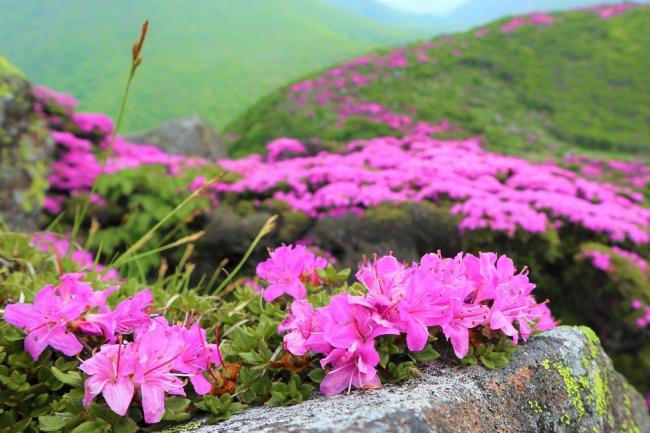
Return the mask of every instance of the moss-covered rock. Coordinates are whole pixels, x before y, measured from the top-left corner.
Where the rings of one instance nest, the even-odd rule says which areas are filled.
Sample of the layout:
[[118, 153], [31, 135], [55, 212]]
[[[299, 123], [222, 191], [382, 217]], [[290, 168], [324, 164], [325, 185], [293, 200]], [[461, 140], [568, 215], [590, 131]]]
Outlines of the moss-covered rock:
[[515, 356], [513, 362], [503, 369], [489, 370], [479, 366], [460, 368], [443, 359], [434, 361], [421, 369], [419, 378], [400, 386], [388, 386], [382, 389], [352, 393], [329, 398], [319, 397], [291, 407], [275, 408], [254, 408], [236, 415], [227, 422], [212, 426], [197, 427], [196, 422], [188, 427], [169, 431], [189, 433], [212, 433], [229, 431], [248, 432], [320, 432], [324, 433], [427, 432], [501, 433], [614, 432], [639, 433], [650, 431], [650, 418], [643, 399], [612, 366], [611, 361], [604, 352], [597, 337], [588, 327], [560, 327], [530, 340]]
[[47, 188], [47, 172], [49, 168], [49, 159], [53, 149], [47, 130], [33, 109], [33, 102], [29, 84], [20, 71], [0, 55], [0, 217], [13, 228], [32, 229], [37, 226], [36, 220], [43, 202], [45, 192]]

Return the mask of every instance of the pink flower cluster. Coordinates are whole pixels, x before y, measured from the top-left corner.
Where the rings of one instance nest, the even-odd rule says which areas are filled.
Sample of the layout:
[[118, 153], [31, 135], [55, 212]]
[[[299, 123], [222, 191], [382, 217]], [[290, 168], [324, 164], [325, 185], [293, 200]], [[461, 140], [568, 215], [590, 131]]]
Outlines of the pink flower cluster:
[[[131, 168], [136, 168], [142, 165], [161, 165], [166, 167], [170, 175], [180, 174], [185, 167], [194, 167], [206, 165], [207, 161], [197, 157], [188, 157], [168, 154], [151, 145], [143, 145], [132, 143], [119, 136], [113, 141], [113, 123], [108, 116], [97, 113], [74, 113], [76, 102], [70, 95], [58, 93], [44, 87], [34, 87], [32, 91], [37, 101], [36, 108], [48, 123], [51, 130], [51, 135], [60, 151], [57, 161], [53, 163], [49, 180], [50, 187], [55, 192], [48, 197], [45, 204], [47, 210], [53, 213], [60, 213], [61, 205], [67, 196], [88, 192], [99, 174], [108, 174]], [[97, 154], [101, 150], [108, 152], [108, 157], [102, 162]], [[101, 198], [93, 197], [95, 203], [102, 204]], [[65, 113], [61, 116], [60, 109]]]
[[[79, 367], [89, 376], [85, 383], [85, 405], [101, 393], [112, 410], [122, 416], [126, 414], [136, 389], [140, 390], [146, 423], [159, 422], [164, 413], [165, 393], [184, 395], [184, 384], [177, 376], [188, 376], [197, 394], [207, 394], [212, 387], [203, 375], [211, 365], [222, 364], [217, 345], [206, 343], [205, 332], [197, 322], [188, 327], [184, 325], [169, 326], [163, 317], [151, 318], [149, 311], [153, 297], [149, 290], [144, 290], [121, 302], [112, 311], [106, 304], [107, 298], [120, 287], [114, 286], [102, 291], [95, 291], [89, 283], [84, 281], [82, 273], [62, 274], [58, 285], [48, 284], [37, 293], [33, 303], [17, 303], [6, 306], [3, 318], [6, 322], [22, 329], [27, 333], [24, 344], [26, 350], [36, 361], [48, 346], [68, 356], [79, 355], [84, 348], [82, 342], [87, 336], [101, 337], [106, 343]], [[133, 342], [126, 342], [125, 337], [134, 334]]]
[[[364, 296], [353, 296], [347, 293], [334, 296], [326, 307], [314, 308], [305, 298], [305, 291], [297, 296], [285, 289], [295, 299], [290, 308], [291, 314], [279, 327], [278, 332], [285, 333], [284, 342], [286, 350], [299, 357], [310, 351], [324, 356], [320, 365], [330, 368], [321, 384], [322, 393], [333, 396], [351, 387], [370, 388], [381, 385], [376, 369], [381, 358], [375, 347], [375, 339], [380, 336], [405, 334], [408, 349], [414, 352], [423, 351], [429, 339], [429, 327], [438, 327], [451, 343], [457, 358], [463, 358], [469, 350], [471, 330], [485, 327], [511, 337], [515, 343], [530, 336], [533, 330], [552, 329], [555, 325], [546, 303], [538, 304], [531, 293], [535, 286], [524, 272], [517, 272], [513, 263], [508, 257], [484, 252], [478, 256], [460, 253], [452, 259], [428, 253], [417, 263], [406, 265], [391, 256], [385, 256], [361, 267], [355, 275], [367, 292]], [[283, 246], [282, 255], [272, 254], [265, 264], [281, 269], [294, 260], [292, 256], [301, 257], [303, 253]], [[283, 285], [289, 287], [293, 284], [284, 273]], [[266, 279], [267, 273], [258, 273], [259, 278]], [[300, 284], [300, 277], [294, 277], [295, 284]]]
[[263, 297], [269, 303], [286, 293], [296, 299], [303, 299], [307, 293], [306, 283], [318, 284], [320, 280], [316, 271], [327, 267], [327, 262], [324, 258], [315, 256], [312, 252], [308, 251], [305, 245], [297, 245], [295, 246], [282, 246], [270, 251], [270, 258], [258, 265], [256, 271], [257, 275], [268, 282], [269, 286], [263, 291]]
[[267, 156], [268, 160], [273, 161], [280, 159], [282, 156], [291, 155], [302, 155], [308, 152], [307, 150], [301, 142], [297, 140], [289, 138], [280, 138], [267, 143]]
[[[70, 242], [68, 238], [49, 232], [36, 232], [32, 238], [32, 245], [41, 251], [45, 252], [52, 253], [59, 259], [67, 256], [70, 249]], [[70, 256], [71, 261], [77, 265], [79, 272], [103, 272], [102, 281], [108, 281], [119, 280], [119, 275], [115, 269], [107, 269], [101, 264], [95, 262], [91, 253], [75, 245]]]
[[532, 13], [532, 14], [521, 16], [515, 17], [506, 23], [501, 26], [501, 31], [504, 33], [510, 33], [518, 29], [519, 27], [533, 25], [544, 25], [542, 26], [550, 25], [556, 22], [556, 18], [546, 13]]
[[165, 394], [185, 395], [184, 383], [178, 376], [188, 377], [198, 395], [206, 395], [213, 387], [204, 375], [212, 365], [221, 365], [222, 361], [218, 346], [207, 343], [205, 330], [197, 322], [189, 326], [176, 324], [171, 327], [164, 318], [158, 317], [147, 322], [135, 330], [133, 342], [124, 342], [120, 341], [116, 344], [105, 344], [95, 354], [80, 365], [80, 369], [89, 376], [85, 383], [85, 393], [84, 404], [89, 404], [97, 395], [102, 394], [110, 408], [119, 415], [125, 416], [132, 401], [136, 390], [139, 390], [145, 421], [150, 424], [160, 422], [165, 412]]
[[596, 268], [606, 272], [612, 271], [611, 255], [605, 252], [594, 250], [592, 251], [585, 251], [584, 256], [591, 259], [592, 265]]
[[220, 193], [244, 194], [250, 192], [286, 202], [293, 208], [314, 217], [360, 211], [384, 202], [427, 201], [440, 202], [451, 201], [456, 203], [452, 208], [452, 213], [461, 216], [460, 228], [464, 230], [488, 229], [513, 234], [518, 229], [538, 233], [569, 223], [582, 226], [590, 231], [607, 234], [615, 243], [628, 239], [637, 244], [650, 243], [650, 211], [639, 203], [643, 196], [634, 195], [628, 189], [588, 180], [570, 171], [550, 163], [540, 164], [483, 150], [479, 139], [441, 140], [418, 134], [402, 138], [384, 137], [351, 142], [344, 154], [321, 152], [315, 156], [298, 157], [279, 161], [264, 161], [258, 154], [238, 160], [223, 160], [219, 163], [226, 169], [240, 174], [243, 178], [231, 184], [214, 184], [214, 190]]
[[[648, 327], [650, 324], [650, 306], [646, 305], [641, 301], [637, 299], [634, 299], [631, 304], [632, 309], [641, 312], [641, 316], [636, 319], [636, 323], [639, 327], [644, 328]], [[648, 406], [650, 407], [650, 403]]]
[[[384, 124], [398, 131], [412, 131], [422, 125], [434, 126], [426, 122], [416, 122], [411, 115], [392, 112], [380, 104], [358, 99], [352, 96], [352, 92], [355, 88], [369, 84], [378, 80], [382, 74], [394, 74], [395, 70], [405, 68], [410, 65], [409, 60], [411, 56], [416, 63], [436, 62], [436, 58], [431, 55], [431, 50], [440, 48], [445, 45], [453, 46], [456, 42], [453, 37], [444, 36], [435, 41], [423, 41], [413, 48], [399, 47], [383, 55], [374, 55], [356, 58], [326, 72], [317, 78], [303, 81], [295, 84], [290, 87], [288, 98], [290, 102], [295, 104], [303, 110], [310, 100], [321, 106], [327, 106], [336, 112], [338, 116], [338, 126], [343, 127], [347, 119], [352, 116], [364, 118], [374, 123]], [[452, 51], [452, 55], [457, 56], [463, 55], [458, 48]], [[466, 42], [462, 47], [468, 47]]]
[[[616, 178], [619, 182], [634, 188], [643, 188], [650, 183], [650, 168], [642, 163], [635, 161], [604, 160], [600, 159], [592, 159], [582, 156], [570, 156], [563, 159], [564, 164], [579, 166], [580, 173], [585, 177], [601, 181], [610, 178]], [[642, 195], [637, 192], [629, 192], [632, 194], [642, 199]]]
[[152, 298], [151, 293], [146, 290], [131, 298], [123, 301], [112, 311], [106, 304], [107, 298], [120, 287], [116, 285], [102, 291], [95, 291], [89, 283], [82, 280], [84, 275], [80, 273], [61, 274], [59, 285], [48, 284], [37, 293], [32, 304], [26, 303], [9, 304], [5, 309], [4, 320], [9, 323], [26, 331], [25, 349], [36, 361], [48, 346], [69, 356], [80, 354], [83, 347], [77, 335], [103, 336], [107, 341], [115, 341], [118, 335], [129, 333], [150, 320], [146, 310], [150, 305]]
[[648, 261], [635, 252], [626, 250], [616, 246], [611, 248], [611, 253], [602, 251], [594, 250], [585, 251], [583, 254], [585, 257], [590, 258], [594, 267], [607, 272], [612, 272], [616, 270], [612, 262], [612, 253], [627, 260], [643, 272], [648, 272], [649, 266]]
[[32, 86], [32, 94], [38, 102], [36, 102], [34, 108], [40, 114], [45, 115], [44, 109], [44, 105], [54, 105], [62, 110], [68, 115], [72, 115], [73, 112], [77, 104], [77, 100], [69, 94], [56, 92], [48, 88], [41, 86]]
[[602, 18], [606, 19], [620, 15], [632, 9], [637, 8], [641, 5], [633, 3], [627, 3], [627, 2], [614, 5], [601, 5], [589, 8], [589, 11], [596, 14]]
[[637, 268], [646, 273], [649, 269], [648, 261], [635, 252], [622, 249], [616, 246], [612, 247], [612, 252], [626, 259], [634, 264]]

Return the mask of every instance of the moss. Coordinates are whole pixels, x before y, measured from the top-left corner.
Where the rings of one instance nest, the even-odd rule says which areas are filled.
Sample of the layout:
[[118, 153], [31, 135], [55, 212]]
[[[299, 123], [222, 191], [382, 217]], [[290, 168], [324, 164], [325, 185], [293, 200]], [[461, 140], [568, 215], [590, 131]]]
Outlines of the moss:
[[202, 421], [196, 421], [192, 422], [178, 426], [173, 426], [157, 432], [158, 433], [181, 433], [188, 432], [196, 430], [205, 423]]
[[570, 399], [573, 406], [576, 410], [578, 415], [578, 421], [584, 416], [585, 410], [581, 395], [580, 388], [569, 368], [564, 364], [560, 362], [553, 364], [564, 381], [565, 386], [565, 390]]
[[586, 337], [589, 348], [590, 355], [593, 360], [598, 356], [598, 349], [601, 343], [599, 338], [591, 328], [584, 326], [580, 326], [580, 329]]
[[366, 211], [364, 215], [364, 219], [368, 219], [374, 223], [390, 222], [399, 221], [405, 221], [409, 218], [406, 212], [402, 207], [398, 207], [394, 205], [384, 204], [386, 205], [381, 205], [375, 208], [371, 208]]
[[569, 415], [570, 414], [565, 413], [560, 417], [560, 421], [562, 424], [569, 425], [571, 424], [571, 419]]
[[308, 216], [300, 212], [291, 211], [281, 212], [281, 227], [278, 233], [278, 239], [282, 242], [290, 243], [303, 236], [309, 227], [311, 221]]
[[532, 410], [536, 413], [538, 414], [542, 414], [543, 413], [543, 409], [539, 402], [537, 401], [528, 401], [528, 404], [531, 409]]
[[593, 376], [593, 381], [591, 389], [592, 394], [591, 394], [594, 399], [594, 403], [597, 416], [606, 416], [608, 413], [609, 404], [611, 400], [611, 393], [608, 385], [607, 374], [605, 374], [605, 378], [602, 377], [601, 372], [597, 370]]
[[641, 431], [637, 425], [634, 419], [632, 407], [632, 403], [629, 396], [630, 387], [626, 382], [624, 385], [624, 396], [623, 403], [626, 414], [625, 419], [621, 427], [621, 433], [641, 433]]

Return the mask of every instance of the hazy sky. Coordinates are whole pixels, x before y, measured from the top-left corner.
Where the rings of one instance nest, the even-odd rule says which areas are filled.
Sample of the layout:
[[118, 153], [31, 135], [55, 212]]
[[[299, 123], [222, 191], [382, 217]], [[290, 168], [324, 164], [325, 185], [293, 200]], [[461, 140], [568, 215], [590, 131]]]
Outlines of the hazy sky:
[[406, 11], [418, 13], [425, 13], [444, 14], [450, 11], [460, 4], [464, 2], [464, 0], [379, 0], [381, 2], [394, 8]]

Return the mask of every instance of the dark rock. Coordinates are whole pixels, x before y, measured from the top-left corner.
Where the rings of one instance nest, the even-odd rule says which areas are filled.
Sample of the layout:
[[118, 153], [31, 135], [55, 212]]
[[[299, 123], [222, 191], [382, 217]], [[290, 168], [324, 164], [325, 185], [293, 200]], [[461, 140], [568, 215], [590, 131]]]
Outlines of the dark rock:
[[47, 187], [47, 175], [54, 148], [44, 123], [33, 109], [33, 98], [31, 94], [30, 85], [18, 70], [0, 56], [0, 217], [14, 230], [35, 230], [38, 226], [38, 219]]
[[211, 274], [219, 262], [226, 258], [234, 262], [240, 259], [266, 220], [272, 215], [279, 215], [277, 229], [264, 239], [247, 263], [246, 270], [253, 272], [258, 262], [268, 257], [265, 247], [275, 247], [283, 243], [294, 243], [300, 239], [312, 240], [317, 247], [334, 255], [341, 267], [355, 267], [364, 257], [376, 253], [381, 255], [391, 253], [407, 261], [418, 260], [423, 254], [440, 250], [446, 255], [455, 255], [460, 249], [460, 238], [456, 222], [447, 209], [428, 203], [385, 204], [368, 210], [361, 216], [352, 213], [337, 217], [330, 217], [314, 220], [299, 212], [291, 211], [287, 205], [273, 202], [268, 209], [255, 208], [249, 201], [239, 201], [234, 203], [222, 203], [206, 217], [207, 221], [204, 228], [206, 235], [197, 242], [193, 259], [197, 266], [197, 275], [204, 273]]
[[380, 255], [392, 253], [403, 260], [409, 261], [418, 260], [423, 254], [440, 250], [447, 255], [453, 255], [460, 250], [460, 238], [456, 222], [447, 209], [425, 202], [399, 204], [385, 204], [367, 210], [361, 217], [351, 213], [340, 217], [328, 217], [318, 220], [310, 232], [311, 237], [317, 240], [319, 247], [334, 254], [346, 266], [354, 267], [363, 256], [376, 253]]
[[488, 370], [479, 366], [463, 367], [440, 360], [421, 368], [421, 377], [400, 386], [387, 386], [380, 390], [354, 391], [349, 394], [328, 398], [320, 396], [294, 406], [277, 408], [263, 407], [247, 409], [226, 422], [210, 426], [200, 421], [169, 429], [165, 432], [206, 433], [295, 433], [299, 432], [346, 433], [412, 432], [431, 433], [495, 433], [616, 432], [641, 433], [650, 432], [650, 418], [643, 398], [612, 367], [611, 361], [603, 351], [594, 333], [588, 328], [560, 327], [529, 340], [516, 354], [514, 361], [504, 369]]
[[214, 160], [223, 158], [227, 155], [222, 139], [212, 125], [207, 123], [197, 116], [168, 120], [151, 131], [130, 135], [129, 139], [137, 143], [152, 144], [168, 153], [189, 156], [198, 156]]

